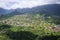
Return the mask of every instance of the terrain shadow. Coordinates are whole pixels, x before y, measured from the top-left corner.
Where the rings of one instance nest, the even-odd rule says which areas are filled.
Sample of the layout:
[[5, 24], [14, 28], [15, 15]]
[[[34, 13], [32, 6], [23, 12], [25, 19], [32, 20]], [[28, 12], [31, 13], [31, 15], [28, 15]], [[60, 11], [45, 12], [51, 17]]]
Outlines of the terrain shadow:
[[9, 38], [13, 40], [36, 40], [34, 39], [38, 36], [33, 34], [33, 33], [26, 31], [14, 32], [10, 31], [6, 33]]
[[25, 13], [20, 13], [15, 11], [13, 12], [8, 14], [2, 15], [0, 16], [0, 20], [5, 19], [18, 15], [24, 14]]
[[36, 35], [28, 31], [25, 31], [15, 32], [10, 31], [6, 33], [9, 38], [13, 40], [60, 40], [60, 35], [56, 35], [56, 36], [53, 35], [47, 36], [48, 35], [44, 36], [41, 37], [40, 35]]
[[41, 37], [40, 36], [38, 40], [60, 40], [60, 35], [55, 35], [57, 36], [51, 35], [49, 36], [45, 36]]
[[0, 30], [3, 30], [8, 29], [12, 26], [8, 25], [1, 25], [0, 28]]
[[5, 29], [8, 29], [12, 26], [8, 25], [1, 25], [0, 28], [0, 30], [5, 30], [6, 31], [5, 34], [8, 35], [6, 36], [13, 40], [60, 40], [60, 35], [52, 35], [52, 34], [48, 36], [49, 35], [44, 36], [36, 35], [33, 33], [29, 31], [20, 31], [14, 32], [10, 30], [7, 30], [7, 32]]

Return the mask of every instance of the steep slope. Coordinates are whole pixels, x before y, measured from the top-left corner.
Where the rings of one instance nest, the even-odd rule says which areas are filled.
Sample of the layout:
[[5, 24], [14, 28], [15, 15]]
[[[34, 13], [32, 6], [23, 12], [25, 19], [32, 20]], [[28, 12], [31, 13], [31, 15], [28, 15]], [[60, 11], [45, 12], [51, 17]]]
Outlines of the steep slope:
[[[39, 13], [40, 14], [44, 14], [49, 15], [55, 17], [56, 20], [56, 18], [60, 19], [60, 4], [47, 4], [49, 5], [44, 5], [31, 8], [26, 8], [20, 9], [20, 8], [8, 10], [5, 10], [1, 8], [0, 9], [0, 19], [5, 18], [7, 18], [17, 15], [28, 13], [29, 14], [35, 14]], [[2, 14], [7, 14], [5, 15], [1, 15]], [[8, 15], [8, 13], [9, 13], [9, 14]]]
[[20, 13], [38, 13], [51, 15], [54, 16], [52, 15], [56, 16], [60, 16], [60, 4], [47, 4], [47, 5], [35, 6], [37, 7], [30, 8], [26, 8], [20, 9], [20, 8], [8, 10], [0, 8], [0, 16], [2, 14], [11, 13], [11, 14], [16, 11]]
[[9, 10], [1, 8], [0, 9], [0, 15], [4, 15], [10, 13], [14, 11], [14, 9]]
[[0, 15], [6, 13], [7, 10], [0, 8]]
[[34, 9], [38, 11], [38, 12], [45, 13], [47, 14], [60, 16], [60, 4], [50, 4], [48, 5], [39, 6], [34, 8], [32, 9]]
[[16, 9], [18, 12], [25, 13], [38, 13], [36, 12], [40, 13], [52, 15], [56, 16], [60, 16], [60, 4], [47, 4], [49, 5], [44, 5], [31, 8], [29, 8], [19, 9], [20, 8]]

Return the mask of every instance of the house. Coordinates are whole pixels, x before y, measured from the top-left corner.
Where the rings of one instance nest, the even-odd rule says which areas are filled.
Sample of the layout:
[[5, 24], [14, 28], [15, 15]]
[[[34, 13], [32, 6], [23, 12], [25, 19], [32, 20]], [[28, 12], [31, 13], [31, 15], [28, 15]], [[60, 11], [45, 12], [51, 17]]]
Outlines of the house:
[[60, 32], [60, 25], [56, 25], [53, 30], [56, 32]]

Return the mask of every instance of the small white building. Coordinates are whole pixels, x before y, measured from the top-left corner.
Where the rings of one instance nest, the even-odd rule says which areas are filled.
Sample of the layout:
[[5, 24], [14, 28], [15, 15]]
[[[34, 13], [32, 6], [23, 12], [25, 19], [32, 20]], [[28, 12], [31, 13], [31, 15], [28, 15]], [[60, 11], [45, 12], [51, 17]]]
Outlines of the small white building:
[[60, 32], [60, 25], [56, 25], [54, 29], [55, 32]]
[[59, 28], [60, 28], [60, 25], [57, 25], [54, 27]]

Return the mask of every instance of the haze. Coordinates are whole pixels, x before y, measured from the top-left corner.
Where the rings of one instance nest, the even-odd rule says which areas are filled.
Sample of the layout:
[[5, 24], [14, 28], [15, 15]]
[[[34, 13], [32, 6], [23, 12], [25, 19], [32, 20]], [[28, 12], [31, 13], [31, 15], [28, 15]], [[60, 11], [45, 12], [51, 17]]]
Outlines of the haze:
[[8, 9], [12, 9], [21, 8], [30, 8], [41, 5], [52, 4], [60, 4], [60, 0], [0, 0], [0, 8]]

